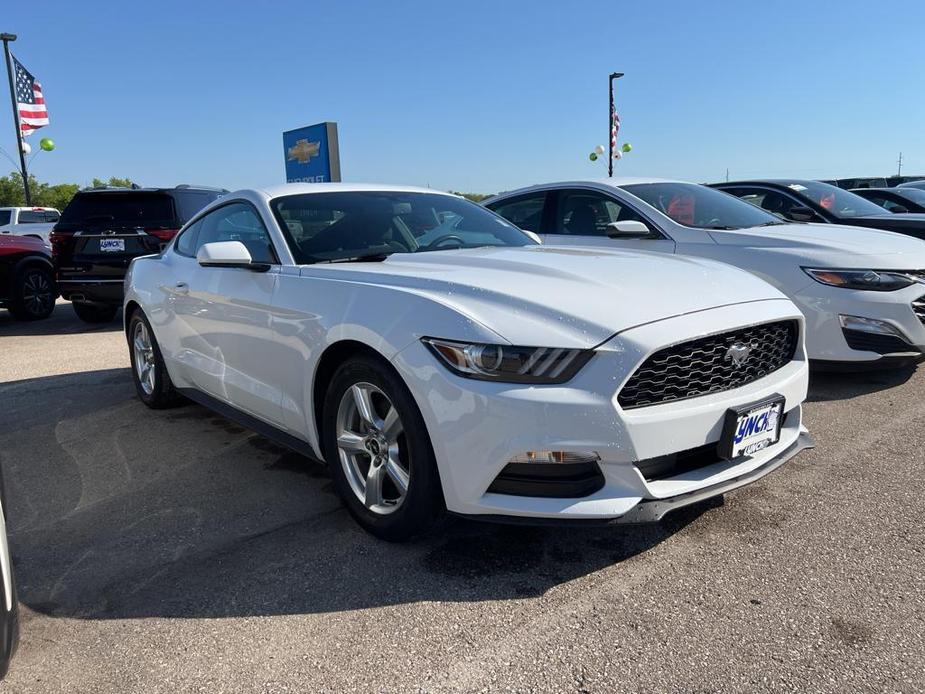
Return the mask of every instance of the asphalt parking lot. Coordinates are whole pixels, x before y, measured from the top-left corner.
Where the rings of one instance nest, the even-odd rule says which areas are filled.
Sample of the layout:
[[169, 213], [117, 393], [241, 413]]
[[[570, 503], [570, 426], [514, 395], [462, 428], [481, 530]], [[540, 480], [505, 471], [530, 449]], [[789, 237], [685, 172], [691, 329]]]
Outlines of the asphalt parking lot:
[[925, 678], [925, 371], [843, 376], [814, 375], [805, 420], [819, 445], [752, 486], [647, 528], [526, 528], [451, 521], [441, 534], [407, 545], [389, 545], [364, 534], [337, 502], [323, 468], [195, 405], [152, 413], [134, 397], [120, 324], [87, 328], [60, 302], [51, 320], [18, 324], [0, 310], [0, 458], [6, 483], [8, 528], [21, 604], [22, 641], [3, 689], [10, 692], [619, 691], [923, 691]]

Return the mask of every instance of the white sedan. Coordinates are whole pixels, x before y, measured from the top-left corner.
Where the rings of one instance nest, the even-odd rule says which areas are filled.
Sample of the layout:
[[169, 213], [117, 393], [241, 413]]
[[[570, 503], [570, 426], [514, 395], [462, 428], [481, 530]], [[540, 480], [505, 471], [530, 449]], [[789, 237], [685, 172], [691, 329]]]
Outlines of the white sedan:
[[793, 303], [759, 278], [723, 264], [634, 253], [545, 248], [496, 214], [460, 198], [427, 190], [338, 184], [297, 184], [229, 194], [194, 217], [160, 255], [134, 259], [126, 279], [125, 324], [137, 394], [150, 408], [171, 405], [180, 393], [309, 456], [325, 460], [347, 508], [366, 529], [385, 539], [402, 539], [426, 529], [443, 511], [488, 517], [655, 521], [671, 510], [741, 486], [775, 469], [810, 442], [800, 419], [808, 382], [801, 316]]
[[900, 366], [921, 361], [925, 348], [925, 242], [895, 233], [839, 225], [786, 223], [777, 217], [735, 197], [701, 185], [657, 179], [613, 179], [552, 183], [507, 192], [482, 203], [522, 228], [541, 234], [546, 244], [643, 250], [715, 259], [746, 269], [777, 287], [800, 307], [807, 321], [806, 343], [809, 357], [823, 367], [843, 368]]

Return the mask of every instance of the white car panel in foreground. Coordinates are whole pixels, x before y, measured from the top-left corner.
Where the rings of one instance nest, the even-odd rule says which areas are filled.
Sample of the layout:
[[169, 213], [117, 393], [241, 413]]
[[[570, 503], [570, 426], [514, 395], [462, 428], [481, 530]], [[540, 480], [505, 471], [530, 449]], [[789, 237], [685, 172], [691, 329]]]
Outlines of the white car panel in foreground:
[[[802, 317], [792, 302], [755, 276], [713, 261], [639, 253], [541, 247], [496, 215], [458, 198], [425, 190], [322, 184], [299, 184], [230, 194], [192, 220], [161, 255], [135, 259], [126, 278], [126, 326], [138, 394], [149, 406], [165, 406], [175, 389], [298, 450], [327, 460], [343, 501], [363, 526], [384, 538], [399, 539], [424, 528], [434, 504], [459, 514], [634, 521], [655, 521], [670, 509], [738, 487], [772, 470], [810, 443], [800, 420], [808, 382]], [[770, 430], [781, 420], [779, 440], [768, 445], [768, 436], [748, 455], [721, 457], [717, 445], [730, 442], [730, 411], [743, 408], [753, 414], [731, 421]]]
[[[576, 181], [534, 186], [504, 193], [484, 202], [486, 206], [540, 234], [548, 245], [591, 246], [614, 249], [625, 248], [714, 259], [746, 269], [774, 285], [795, 302], [807, 319], [806, 345], [810, 359], [835, 365], [899, 365], [921, 360], [925, 349], [925, 242], [892, 232], [836, 225], [786, 223], [759, 208], [705, 186], [675, 181], [640, 178], [616, 178], [594, 181]], [[649, 232], [648, 236], [622, 232], [606, 225], [641, 221]], [[807, 272], [810, 268], [824, 271], [821, 277], [837, 284], [827, 284]], [[895, 272], [903, 277], [894, 285], [885, 284]]]

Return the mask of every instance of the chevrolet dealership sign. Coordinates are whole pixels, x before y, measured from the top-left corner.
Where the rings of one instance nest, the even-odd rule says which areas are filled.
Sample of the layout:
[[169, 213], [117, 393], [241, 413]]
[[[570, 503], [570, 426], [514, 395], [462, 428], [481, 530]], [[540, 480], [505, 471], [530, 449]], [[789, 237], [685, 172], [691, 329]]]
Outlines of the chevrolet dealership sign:
[[317, 124], [284, 132], [283, 139], [287, 182], [337, 182], [341, 181], [337, 129], [335, 122], [324, 122]]

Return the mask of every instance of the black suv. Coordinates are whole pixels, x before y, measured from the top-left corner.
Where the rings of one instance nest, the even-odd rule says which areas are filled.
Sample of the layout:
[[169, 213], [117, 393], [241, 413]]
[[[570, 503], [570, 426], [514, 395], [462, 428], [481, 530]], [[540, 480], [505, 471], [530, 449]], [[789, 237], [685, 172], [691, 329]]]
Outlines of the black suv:
[[71, 301], [76, 315], [86, 322], [99, 323], [111, 321], [119, 311], [123, 298], [123, 280], [131, 260], [136, 257], [160, 252], [186, 222], [201, 209], [228, 191], [223, 189], [184, 185], [173, 188], [98, 188], [78, 192], [64, 210], [51, 235], [52, 252], [59, 289], [62, 297]]

